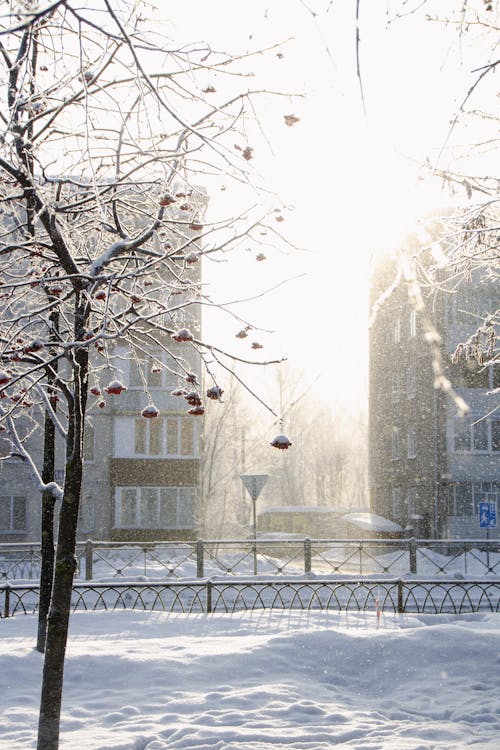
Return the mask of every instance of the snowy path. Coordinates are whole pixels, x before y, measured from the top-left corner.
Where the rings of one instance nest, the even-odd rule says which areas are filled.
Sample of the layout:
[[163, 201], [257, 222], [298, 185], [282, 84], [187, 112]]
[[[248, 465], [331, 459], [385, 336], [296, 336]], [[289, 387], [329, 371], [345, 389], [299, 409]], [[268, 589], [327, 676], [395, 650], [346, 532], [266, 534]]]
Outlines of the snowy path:
[[[64, 695], [61, 750], [280, 750], [284, 748], [315, 750], [337, 747], [362, 749], [433, 750], [437, 748], [491, 750], [500, 746], [500, 615], [438, 616], [383, 616], [378, 630], [374, 614], [259, 612], [230, 615], [172, 615], [129, 611], [73, 614]], [[21, 616], [0, 622], [0, 681], [1, 687], [0, 750], [23, 750], [34, 748], [42, 658], [33, 648], [36, 625], [33, 616]]]

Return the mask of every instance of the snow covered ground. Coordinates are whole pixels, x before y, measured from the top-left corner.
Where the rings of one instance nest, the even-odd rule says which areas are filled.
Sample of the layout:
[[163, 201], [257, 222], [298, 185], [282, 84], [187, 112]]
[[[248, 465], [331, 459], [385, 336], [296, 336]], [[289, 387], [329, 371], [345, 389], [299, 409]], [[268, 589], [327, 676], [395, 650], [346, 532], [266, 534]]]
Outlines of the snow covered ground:
[[[181, 615], [126, 610], [114, 612], [77, 612], [72, 615], [67, 657], [60, 750], [257, 750], [351, 748], [358, 750], [427, 750], [473, 748], [491, 750], [500, 747], [500, 614], [446, 615], [382, 615], [378, 623], [375, 613], [291, 612], [263, 611], [230, 615]], [[33, 648], [36, 631], [36, 617], [20, 615], [0, 622], [0, 750], [34, 749], [42, 658]]]

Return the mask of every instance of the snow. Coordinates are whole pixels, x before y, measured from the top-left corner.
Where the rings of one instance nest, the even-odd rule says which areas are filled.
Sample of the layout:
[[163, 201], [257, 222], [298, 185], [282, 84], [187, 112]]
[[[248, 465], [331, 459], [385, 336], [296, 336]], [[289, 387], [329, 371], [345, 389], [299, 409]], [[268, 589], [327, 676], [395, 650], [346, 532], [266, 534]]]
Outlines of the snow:
[[[130, 610], [117, 612], [76, 612], [71, 618], [63, 701], [61, 750], [257, 750], [323, 750], [332, 746], [368, 750], [432, 750], [473, 746], [483, 750], [497, 749], [500, 730], [500, 615], [382, 615], [378, 621], [375, 613], [291, 612], [248, 612], [231, 615], [178, 615]], [[2, 686], [0, 750], [34, 749], [42, 658], [34, 649], [36, 618], [20, 615], [0, 622], [0, 671]]]
[[359, 528], [369, 530], [376, 532], [402, 532], [403, 529], [400, 525], [381, 516], [367, 512], [362, 512], [360, 513], [353, 513], [344, 515], [343, 519], [348, 522]]

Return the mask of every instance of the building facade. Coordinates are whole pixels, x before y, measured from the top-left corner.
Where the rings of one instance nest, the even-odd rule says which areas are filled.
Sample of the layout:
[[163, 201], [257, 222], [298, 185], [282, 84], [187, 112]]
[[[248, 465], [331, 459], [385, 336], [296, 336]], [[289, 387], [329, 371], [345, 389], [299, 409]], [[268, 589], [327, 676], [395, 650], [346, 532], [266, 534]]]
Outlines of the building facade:
[[[167, 331], [186, 329], [199, 339], [201, 330], [201, 308], [197, 296], [201, 282], [200, 251], [196, 241], [189, 241], [201, 228], [184, 220], [179, 236], [172, 240], [183, 249], [172, 259], [173, 269], [169, 277], [157, 275], [147, 288], [147, 298], [160, 301], [165, 311], [161, 320], [155, 312], [156, 326], [148, 326], [148, 309], [144, 308], [144, 322], [126, 344], [119, 340], [91, 348], [92, 365], [89, 386], [84, 452], [85, 458], [83, 492], [78, 527], [78, 537], [117, 541], [138, 540], [191, 539], [196, 537], [200, 483], [200, 450], [203, 415], [189, 414], [190, 406], [185, 396], [193, 392], [201, 397], [201, 356], [191, 341], [174, 341]], [[41, 495], [35, 487], [28, 467], [14, 453], [5, 428], [0, 424], [0, 490], [0, 542], [40, 542]], [[29, 419], [20, 409], [16, 421], [18, 432], [27, 439], [30, 455], [40, 471], [43, 459], [43, 432], [44, 406], [41, 402], [30, 407]], [[55, 479], [61, 487], [64, 481], [65, 447], [63, 438], [57, 438]], [[206, 195], [190, 198], [197, 211], [202, 212], [206, 202]], [[153, 405], [159, 414], [149, 419], [141, 414], [148, 405]], [[12, 400], [8, 386], [4, 386], [0, 397]], [[120, 389], [107, 388], [114, 380], [120, 382]], [[185, 260], [190, 252], [197, 262]], [[34, 420], [41, 427], [33, 431]]]
[[[424, 308], [419, 310], [407, 278], [395, 285], [380, 303], [370, 330], [369, 361], [369, 468], [371, 505], [373, 511], [404, 526], [408, 534], [421, 538], [485, 538], [485, 530], [480, 528], [478, 512], [480, 501], [494, 501], [500, 507], [500, 420], [498, 388], [500, 384], [500, 365], [482, 364], [462, 356], [454, 363], [451, 358], [458, 344], [468, 339], [489, 314], [499, 308], [499, 291], [493, 282], [476, 274], [470, 281], [442, 280], [441, 291], [435, 294], [431, 288], [423, 289]], [[415, 243], [410, 241], [407, 247], [378, 261], [373, 270], [371, 285], [372, 307], [396, 278], [401, 258], [415, 252]], [[469, 407], [468, 415], [462, 417], [451, 394], [434, 387], [436, 368], [439, 361], [455, 392]], [[429, 324], [439, 335], [440, 341], [434, 349]], [[498, 527], [487, 532], [491, 537], [499, 535]]]

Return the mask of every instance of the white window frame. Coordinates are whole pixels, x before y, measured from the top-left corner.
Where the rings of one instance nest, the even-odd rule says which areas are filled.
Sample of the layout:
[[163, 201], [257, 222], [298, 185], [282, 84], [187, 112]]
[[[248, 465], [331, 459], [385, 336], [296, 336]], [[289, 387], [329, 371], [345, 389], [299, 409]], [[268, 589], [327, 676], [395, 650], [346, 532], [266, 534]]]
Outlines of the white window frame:
[[396, 487], [392, 489], [392, 499], [391, 497], [392, 505], [392, 515], [393, 519], [401, 519], [403, 510], [403, 492], [401, 487]]
[[[191, 529], [195, 528], [196, 486], [145, 486], [141, 487], [125, 486], [118, 486], [115, 493], [115, 507], [114, 522], [115, 528], [126, 529], [163, 529], [168, 530]], [[132, 513], [130, 514], [131, 522], [125, 523], [121, 521], [124, 512], [122, 500], [124, 493], [135, 493], [135, 501]], [[167, 494], [173, 494], [175, 502], [175, 522], [165, 524], [162, 503], [168, 500]], [[144, 516], [143, 510], [149, 494], [150, 499], [155, 494], [156, 507], [155, 516], [151, 524], [144, 524], [142, 520]], [[185, 519], [186, 503], [189, 503], [189, 524]]]
[[393, 426], [391, 436], [391, 460], [398, 460], [401, 458], [400, 431], [399, 427]]
[[[481, 417], [474, 417], [470, 418], [468, 425], [464, 423], [464, 417], [455, 417], [453, 423], [453, 449], [454, 453], [470, 453], [478, 455], [486, 455], [499, 452], [499, 450], [493, 450], [493, 424], [500, 420], [494, 418], [490, 419], [481, 419]], [[467, 437], [467, 447], [456, 448], [456, 441], [460, 434], [464, 437]], [[483, 431], [486, 433], [481, 436], [486, 438], [486, 448], [476, 448], [476, 442]]]
[[408, 427], [407, 438], [407, 458], [412, 459], [416, 458], [417, 454], [416, 449], [416, 427], [412, 425]]
[[394, 344], [399, 344], [401, 341], [401, 318], [399, 315], [394, 319], [393, 336], [393, 340]]
[[408, 518], [416, 514], [416, 487], [411, 486], [407, 488], [407, 510]]
[[[144, 391], [145, 387], [149, 391], [165, 390], [174, 387], [178, 381], [178, 376], [173, 368], [177, 368], [176, 360], [167, 353], [162, 351], [154, 353], [140, 354], [137, 358], [131, 357], [129, 361], [127, 383], [128, 390], [137, 390]], [[138, 382], [132, 382], [133, 367], [138, 366]], [[160, 368], [160, 373], [151, 373], [151, 369], [154, 364], [159, 364]], [[140, 376], [141, 370], [145, 380]]]
[[414, 364], [409, 364], [406, 374], [406, 396], [408, 400], [415, 398], [416, 394], [416, 369]]
[[413, 339], [416, 335], [417, 323], [417, 317], [415, 308], [411, 308], [409, 316], [409, 337]]
[[[115, 416], [114, 457], [119, 458], [147, 458], [152, 460], [169, 458], [183, 460], [195, 459], [199, 457], [199, 424], [193, 416], [185, 415], [167, 414], [149, 420], [142, 417], [123, 415]], [[156, 428], [161, 424], [161, 450], [159, 454], [151, 454], [149, 450], [152, 425]], [[136, 452], [136, 426], [138, 421], [143, 425], [145, 432], [145, 452]], [[171, 451], [168, 442], [168, 424], [175, 420], [177, 424], [177, 445], [175, 451]], [[188, 429], [192, 430], [191, 443], [191, 452], [182, 453], [182, 433], [183, 425], [189, 425]]]

